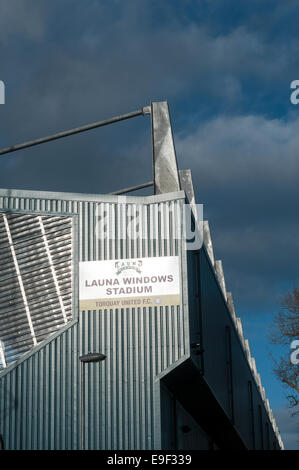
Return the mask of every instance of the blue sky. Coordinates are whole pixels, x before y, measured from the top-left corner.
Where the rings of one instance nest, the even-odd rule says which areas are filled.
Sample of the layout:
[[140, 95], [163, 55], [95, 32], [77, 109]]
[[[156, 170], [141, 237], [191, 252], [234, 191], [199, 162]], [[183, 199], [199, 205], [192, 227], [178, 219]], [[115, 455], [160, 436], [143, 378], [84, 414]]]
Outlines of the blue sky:
[[[252, 0], [248, 1], [225, 0], [126, 0], [50, 0], [0, 0], [0, 79], [6, 84], [6, 104], [0, 106], [0, 147], [6, 146], [137, 109], [153, 101], [168, 100], [180, 168], [191, 168], [198, 203], [204, 203], [204, 218], [209, 219], [216, 258], [223, 261], [227, 288], [233, 292], [237, 313], [242, 319], [245, 332], [287, 447], [295, 448], [298, 430], [286, 407], [285, 392], [274, 376], [269, 352], [277, 353], [268, 343], [267, 334], [279, 297], [299, 281], [297, 262], [299, 253], [298, 188], [299, 108], [290, 103], [290, 82], [299, 78], [298, 52], [299, 40], [298, 24], [299, 5], [297, 1]], [[151, 140], [149, 119], [144, 117], [0, 158], [0, 187], [96, 193], [104, 193], [151, 179]]]

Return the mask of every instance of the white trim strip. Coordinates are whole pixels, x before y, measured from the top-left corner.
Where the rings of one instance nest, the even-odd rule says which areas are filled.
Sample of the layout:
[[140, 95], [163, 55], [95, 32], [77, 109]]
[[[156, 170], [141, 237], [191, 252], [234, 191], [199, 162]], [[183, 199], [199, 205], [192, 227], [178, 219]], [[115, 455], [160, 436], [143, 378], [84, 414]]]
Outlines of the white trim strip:
[[44, 243], [48, 258], [50, 267], [52, 274], [55, 286], [59, 301], [65, 324], [66, 322], [67, 324], [67, 318], [65, 308], [63, 303], [59, 285], [55, 271], [53, 264], [52, 258], [44, 227], [43, 222], [41, 217], [39, 215], [38, 219], [40, 226]]
[[4, 369], [5, 368], [7, 367], [4, 351], [4, 345], [2, 341], [0, 339], [0, 358]]
[[2, 213], [7, 234], [11, 252], [13, 259], [17, 275], [24, 304], [27, 317], [29, 326], [31, 333], [34, 345], [35, 347], [37, 344], [37, 342], [31, 317], [26, 295], [21, 275], [16, 255], [14, 248], [10, 230], [6, 215]]

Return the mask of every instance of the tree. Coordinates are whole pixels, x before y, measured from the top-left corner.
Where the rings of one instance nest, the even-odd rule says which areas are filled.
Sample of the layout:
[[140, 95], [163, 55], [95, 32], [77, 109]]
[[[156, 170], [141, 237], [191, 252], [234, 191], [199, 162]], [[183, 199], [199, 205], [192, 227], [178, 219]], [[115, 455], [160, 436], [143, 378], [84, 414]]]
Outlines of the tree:
[[294, 287], [293, 290], [282, 297], [279, 303], [280, 308], [274, 319], [271, 329], [270, 338], [271, 343], [287, 347], [287, 351], [278, 361], [274, 360], [274, 371], [279, 380], [287, 387], [289, 393], [287, 396], [290, 406], [293, 410], [292, 415], [299, 414], [299, 338], [299, 288]]

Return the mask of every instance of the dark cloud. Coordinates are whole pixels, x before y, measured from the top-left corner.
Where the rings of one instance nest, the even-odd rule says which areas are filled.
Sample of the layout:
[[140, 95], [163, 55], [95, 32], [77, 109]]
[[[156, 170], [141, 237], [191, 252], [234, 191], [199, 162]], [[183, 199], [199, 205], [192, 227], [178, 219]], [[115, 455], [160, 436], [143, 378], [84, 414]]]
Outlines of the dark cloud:
[[41, 10], [41, 5], [33, 0], [20, 1], [16, 0], [11, 0], [8, 2], [4, 0], [1, 0], [0, 5], [0, 40], [2, 45], [10, 46], [10, 41], [14, 43], [16, 39], [23, 40], [32, 41], [41, 39], [44, 35], [45, 31], [45, 19], [42, 11]]
[[[165, 2], [162, 7], [159, 2], [140, 1], [122, 2], [75, 2], [54, 0], [47, 2], [18, 1], [19, 15], [13, 15], [17, 8], [15, 2], [0, 2], [0, 27], [6, 39], [0, 43], [0, 54], [7, 94], [6, 106], [0, 109], [0, 142], [3, 146], [29, 139], [138, 108], [154, 100], [169, 100], [174, 121], [182, 119], [177, 105], [191, 96], [197, 112], [189, 117], [196, 122], [202, 108], [201, 102], [218, 113], [228, 109], [233, 113], [245, 106], [252, 78], [265, 90], [283, 76], [285, 68], [293, 59], [293, 55], [269, 44], [261, 34], [243, 24], [237, 24], [227, 32], [215, 32], [211, 24], [207, 27], [201, 19], [201, 15], [212, 6], [206, 1], [199, 7], [198, 24], [191, 14], [191, 2], [186, 2], [188, 14], [180, 16], [179, 2]], [[106, 162], [115, 161], [122, 144], [131, 154], [135, 149], [136, 141], [148, 143], [149, 127], [139, 125], [135, 127], [117, 126], [110, 132], [101, 130], [89, 138], [78, 136], [69, 144], [52, 144], [37, 150], [27, 150], [23, 157], [17, 157], [14, 172], [6, 175], [6, 163], [1, 159], [2, 176], [1, 186], [37, 185], [36, 172], [41, 164], [49, 169], [38, 177], [38, 188], [59, 189], [60, 172], [70, 175], [66, 183], [69, 189], [86, 191], [83, 179], [78, 186], [77, 174], [81, 173], [83, 150], [87, 167], [107, 167], [107, 171], [102, 171], [103, 180], [89, 178], [89, 189], [96, 191], [100, 183], [105, 191], [114, 182], [106, 178], [109, 167]], [[15, 168], [20, 168], [19, 173], [27, 176], [19, 181]], [[184, 114], [188, 132], [190, 123], [185, 110]], [[226, 162], [226, 166], [229, 172], [235, 167]], [[115, 139], [113, 133], [122, 135]], [[134, 177], [134, 168], [129, 172]], [[139, 167], [135, 165], [137, 177]], [[72, 167], [67, 164], [71, 159]]]
[[[291, 80], [298, 79], [297, 53], [299, 42], [297, 20], [299, 7], [298, 2], [260, 1], [243, 2], [212, 0], [191, 1], [121, 0], [94, 1], [58, 0], [0, 0], [0, 79], [6, 83], [6, 104], [0, 107], [0, 147], [9, 145], [134, 110], [153, 101], [169, 100], [180, 168], [192, 168], [198, 202], [204, 203], [204, 215], [210, 221], [216, 257], [223, 260], [227, 285], [233, 292], [237, 306], [243, 312], [250, 311], [251, 316], [274, 309], [277, 296], [298, 280], [297, 261], [299, 253], [298, 234], [298, 138], [299, 112], [289, 101]], [[104, 193], [151, 179], [151, 150], [150, 119], [146, 116], [0, 158], [0, 187], [98, 193]]]
[[239, 24], [228, 32], [215, 34], [212, 27], [208, 28], [203, 22], [196, 23], [190, 18], [180, 21], [175, 8], [171, 8], [171, 2], [165, 2], [164, 7], [159, 7], [157, 2], [142, 1], [120, 2], [74, 2], [53, 0], [51, 4], [42, 0], [35, 8], [36, 2], [18, 1], [20, 15], [13, 15], [17, 9], [14, 2], [1, 2], [0, 28], [9, 39], [7, 31], [14, 32], [11, 40], [0, 45], [1, 63], [6, 64], [8, 103], [8, 116], [5, 134], [12, 128], [19, 130], [12, 137], [17, 138], [35, 131], [45, 132], [47, 128], [70, 125], [80, 119], [92, 119], [145, 103], [152, 99], [167, 99], [174, 102], [193, 92], [193, 99], [199, 104], [207, 96], [215, 105], [238, 109], [246, 104], [248, 93], [267, 93], [278, 81], [281, 91], [286, 79], [286, 69], [290, 75], [287, 79], [286, 88], [295, 75], [295, 45], [290, 50], [267, 42], [259, 31], [249, 30], [245, 24]]
[[297, 129], [299, 120], [287, 121], [251, 116], [218, 117], [202, 125], [191, 134], [177, 139], [176, 145], [183, 166], [193, 168], [193, 177], [197, 191], [199, 202], [204, 203], [204, 216], [209, 218], [217, 257], [223, 258], [228, 283], [241, 302], [249, 302], [251, 306], [262, 307], [274, 308], [275, 301], [287, 283], [291, 284], [299, 280], [297, 261], [299, 254], [299, 246], [298, 239], [299, 223], [297, 219], [299, 194], [297, 179], [299, 168], [297, 153], [299, 141]]

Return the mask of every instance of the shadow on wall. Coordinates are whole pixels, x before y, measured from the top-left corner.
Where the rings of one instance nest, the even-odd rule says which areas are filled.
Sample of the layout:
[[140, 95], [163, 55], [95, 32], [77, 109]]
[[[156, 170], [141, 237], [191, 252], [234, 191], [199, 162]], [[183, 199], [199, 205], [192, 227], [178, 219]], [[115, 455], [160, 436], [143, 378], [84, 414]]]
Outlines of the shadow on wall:
[[[12, 411], [17, 409], [17, 399], [12, 395], [14, 394], [10, 394], [9, 398], [7, 400], [7, 405], [4, 410], [0, 417], [0, 422], [2, 426], [3, 424], [1, 423], [3, 423], [5, 419]], [[0, 430], [0, 450], [4, 450], [5, 448], [3, 435], [1, 432], [1, 427]]]

